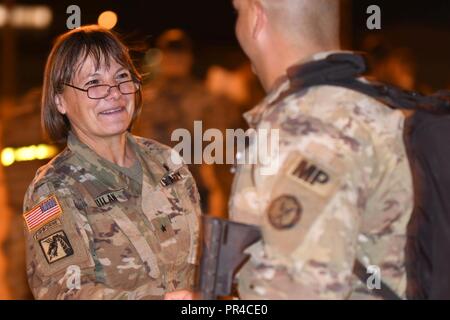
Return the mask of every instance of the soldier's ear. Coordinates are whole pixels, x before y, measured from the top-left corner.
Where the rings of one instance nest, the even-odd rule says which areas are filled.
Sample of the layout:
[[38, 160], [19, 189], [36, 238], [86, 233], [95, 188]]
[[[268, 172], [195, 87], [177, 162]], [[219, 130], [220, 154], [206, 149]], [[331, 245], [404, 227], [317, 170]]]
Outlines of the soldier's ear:
[[66, 114], [67, 111], [66, 110], [64, 100], [62, 96], [58, 94], [55, 97], [55, 103], [58, 111], [62, 114]]
[[251, 2], [252, 20], [253, 18], [252, 25], [252, 36], [255, 40], [260, 35], [265, 26], [267, 22], [267, 16], [266, 11], [262, 4], [257, 0]]

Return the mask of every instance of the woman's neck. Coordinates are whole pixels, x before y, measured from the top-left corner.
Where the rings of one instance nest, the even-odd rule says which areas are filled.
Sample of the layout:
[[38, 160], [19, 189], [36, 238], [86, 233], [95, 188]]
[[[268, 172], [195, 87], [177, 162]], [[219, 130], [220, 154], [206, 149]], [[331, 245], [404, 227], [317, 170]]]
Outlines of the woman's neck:
[[82, 132], [76, 131], [78, 132], [74, 132], [78, 139], [89, 147], [100, 156], [113, 163], [119, 166], [124, 167], [131, 167], [136, 160], [136, 156], [134, 152], [129, 144], [127, 140], [127, 133], [125, 132], [122, 134], [109, 137], [93, 137], [86, 135]]

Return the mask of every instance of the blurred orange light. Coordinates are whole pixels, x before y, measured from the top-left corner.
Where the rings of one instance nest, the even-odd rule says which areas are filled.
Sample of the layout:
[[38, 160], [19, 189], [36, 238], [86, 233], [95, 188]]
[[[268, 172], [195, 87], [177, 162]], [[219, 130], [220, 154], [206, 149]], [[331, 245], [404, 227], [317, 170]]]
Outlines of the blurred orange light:
[[118, 19], [116, 13], [115, 13], [112, 11], [105, 11], [99, 15], [98, 21], [98, 25], [104, 28], [108, 29], [112, 29], [117, 23]]
[[16, 162], [28, 161], [49, 159], [53, 157], [58, 153], [58, 149], [54, 146], [43, 144], [38, 145], [34, 145], [21, 147], [17, 148], [13, 148], [9, 147], [4, 149], [0, 152], [0, 162], [3, 166], [7, 167], [11, 165]]
[[43, 29], [48, 27], [52, 21], [52, 13], [51, 9], [47, 6], [41, 5], [36, 6], [28, 5], [17, 5], [10, 9], [6, 8], [5, 6], [0, 4], [0, 28], [9, 23], [12, 27], [20, 28]]
[[2, 5], [0, 5], [0, 27], [6, 25], [8, 17], [8, 12], [4, 6]]

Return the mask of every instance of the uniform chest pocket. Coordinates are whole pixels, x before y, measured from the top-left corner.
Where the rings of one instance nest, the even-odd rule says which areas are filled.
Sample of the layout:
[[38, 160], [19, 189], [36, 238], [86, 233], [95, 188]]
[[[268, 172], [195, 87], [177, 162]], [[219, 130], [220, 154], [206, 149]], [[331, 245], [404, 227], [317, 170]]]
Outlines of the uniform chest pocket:
[[164, 263], [169, 264], [174, 264], [178, 265], [185, 262], [190, 251], [191, 233], [188, 219], [186, 218], [186, 214], [189, 212], [190, 208], [186, 206], [186, 202], [180, 194], [179, 190], [181, 181], [162, 188], [154, 192], [153, 197], [158, 197], [158, 206], [154, 207], [153, 211], [154, 215], [150, 220], [161, 249], [160, 256]]
[[96, 276], [105, 278], [106, 283], [112, 287], [120, 287], [126, 289], [131, 289], [135, 287], [137, 283], [140, 274], [144, 273], [147, 269], [145, 264], [139, 253], [130, 239], [115, 220], [106, 212], [90, 214], [88, 217], [92, 230], [96, 262], [100, 273]]

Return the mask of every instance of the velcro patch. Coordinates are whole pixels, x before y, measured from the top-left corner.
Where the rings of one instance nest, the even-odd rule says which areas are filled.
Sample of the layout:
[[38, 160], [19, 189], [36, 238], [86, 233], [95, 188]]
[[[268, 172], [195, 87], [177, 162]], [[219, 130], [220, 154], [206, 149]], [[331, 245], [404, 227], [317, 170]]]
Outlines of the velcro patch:
[[38, 229], [42, 226], [59, 217], [62, 213], [62, 209], [55, 195], [51, 195], [42, 201], [26, 213], [23, 216], [29, 232], [32, 232]]
[[67, 237], [64, 231], [61, 230], [39, 241], [40, 245], [48, 263], [51, 264], [55, 262], [70, 256], [74, 254], [74, 250]]
[[152, 220], [151, 222], [153, 226], [160, 241], [163, 242], [172, 238], [176, 235], [172, 227], [172, 225], [170, 219], [166, 216], [162, 215]]

